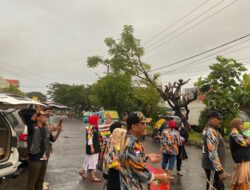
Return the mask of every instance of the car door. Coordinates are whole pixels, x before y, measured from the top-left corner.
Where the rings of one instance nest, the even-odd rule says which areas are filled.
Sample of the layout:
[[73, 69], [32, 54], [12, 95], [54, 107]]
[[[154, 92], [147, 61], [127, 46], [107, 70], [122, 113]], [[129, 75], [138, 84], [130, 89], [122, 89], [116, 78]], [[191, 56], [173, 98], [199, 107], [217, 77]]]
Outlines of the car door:
[[0, 93], [0, 147], [0, 178], [8, 176], [15, 175], [20, 164], [19, 159], [19, 154], [17, 149], [18, 147], [18, 141], [16, 133], [13, 126], [11, 124], [8, 120], [6, 113], [4, 110], [11, 108], [15, 109], [19, 109], [28, 108], [35, 105], [46, 106], [40, 103], [33, 100], [27, 98], [14, 95]]
[[17, 139], [16, 134], [14, 130], [10, 124], [6, 119], [3, 113], [1, 111], [0, 114], [0, 137], [1, 135], [0, 142], [0, 178], [3, 177], [11, 175], [15, 173], [20, 163], [18, 162], [19, 156], [17, 149]]

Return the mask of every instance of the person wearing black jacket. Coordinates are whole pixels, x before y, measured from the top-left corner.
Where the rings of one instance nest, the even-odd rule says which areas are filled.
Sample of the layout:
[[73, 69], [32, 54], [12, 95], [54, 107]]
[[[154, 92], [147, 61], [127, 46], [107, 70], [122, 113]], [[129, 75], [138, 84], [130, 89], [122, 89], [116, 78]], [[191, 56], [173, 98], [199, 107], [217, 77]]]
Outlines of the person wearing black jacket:
[[27, 184], [27, 190], [42, 190], [43, 188], [43, 184], [46, 171], [47, 167], [47, 163], [49, 155], [50, 149], [50, 145], [49, 132], [48, 128], [44, 126], [45, 121], [46, 123], [47, 115], [43, 112], [42, 111], [37, 114], [36, 119], [33, 130], [32, 137], [30, 140], [29, 150], [29, 154], [30, 162], [28, 179]]
[[179, 152], [176, 158], [177, 162], [176, 167], [177, 171], [177, 175], [182, 176], [183, 176], [182, 171], [181, 173], [182, 160], [188, 159], [187, 153], [185, 147], [185, 143], [187, 142], [188, 138], [188, 132], [184, 127], [182, 124], [181, 118], [177, 117], [173, 120], [176, 122], [178, 131], [180, 132], [181, 139], [182, 143], [179, 147]]
[[[27, 109], [22, 112], [21, 113], [27, 125], [28, 129], [28, 140], [27, 138], [28, 145], [28, 149], [31, 150], [31, 147], [34, 148], [34, 144], [39, 141], [39, 137], [35, 136], [37, 135], [35, 128], [37, 121], [37, 117], [41, 116], [39, 115], [44, 115], [46, 118], [47, 121], [50, 116], [50, 113], [45, 109], [43, 109], [39, 107], [35, 108], [37, 109]], [[44, 172], [43, 179], [43, 190], [47, 190], [48, 188], [49, 183], [45, 182], [44, 179], [45, 174], [47, 167], [49, 158], [52, 151], [52, 143], [56, 141], [60, 134], [62, 130], [62, 123], [59, 122], [59, 123], [56, 127], [57, 134], [53, 135], [47, 122], [45, 120], [43, 123], [42, 121], [42, 126], [49, 135], [49, 150], [47, 156], [47, 160], [44, 160], [43, 163], [43, 168]], [[34, 161], [33, 157], [34, 157], [31, 153], [29, 154], [30, 160], [30, 164]], [[31, 171], [32, 169], [32, 167], [29, 168], [31, 175], [35, 171]]]
[[232, 157], [235, 163], [234, 171], [231, 183], [231, 190], [249, 190], [250, 174], [249, 164], [250, 158], [250, 138], [245, 138], [243, 134], [242, 135], [243, 124], [242, 120], [238, 118], [236, 118], [232, 120], [230, 124], [232, 129], [230, 135], [230, 146]]

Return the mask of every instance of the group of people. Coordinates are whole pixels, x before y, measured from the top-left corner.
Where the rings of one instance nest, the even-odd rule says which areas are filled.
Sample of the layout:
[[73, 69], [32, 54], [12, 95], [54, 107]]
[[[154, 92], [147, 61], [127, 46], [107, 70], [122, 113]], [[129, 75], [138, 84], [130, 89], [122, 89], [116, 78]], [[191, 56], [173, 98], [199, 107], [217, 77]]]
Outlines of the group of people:
[[[181, 119], [176, 119], [168, 121], [167, 127], [163, 130], [160, 142], [160, 150], [162, 155], [150, 153], [146, 155], [142, 142], [142, 138], [146, 133], [146, 121], [144, 115], [140, 112], [132, 112], [127, 115], [126, 120], [126, 130], [121, 122], [113, 123], [110, 127], [111, 136], [106, 145], [103, 162], [103, 177], [106, 181], [105, 188], [109, 190], [120, 190], [141, 189], [145, 190], [149, 189], [149, 184], [155, 181], [166, 184], [175, 177], [172, 172], [174, 167], [175, 161], [177, 161], [177, 175], [182, 175], [181, 170], [182, 159], [187, 159], [187, 154], [185, 148], [185, 143], [187, 140], [188, 134], [186, 130], [182, 125]], [[221, 115], [217, 111], [213, 111], [208, 114], [208, 121], [203, 130], [202, 165], [207, 178], [207, 190], [225, 190], [223, 181], [228, 177], [224, 169], [226, 157], [226, 152], [225, 143], [220, 130]], [[249, 166], [250, 154], [250, 137], [243, 133], [243, 123], [241, 119], [235, 118], [230, 122], [231, 130], [229, 141], [232, 156], [235, 164], [231, 182], [231, 190], [249, 190], [250, 174]], [[83, 179], [87, 179], [87, 171], [91, 172], [91, 180], [94, 182], [99, 182], [102, 180], [96, 176], [96, 167], [100, 150], [98, 126], [98, 116], [91, 116], [89, 120], [90, 125], [86, 127], [86, 155], [80, 175]], [[148, 160], [153, 163], [162, 161], [161, 165], [164, 172], [161, 174], [154, 174], [148, 169], [147, 164]]]
[[[172, 177], [171, 173], [176, 157], [180, 158], [178, 163], [179, 175], [180, 173], [181, 162], [182, 158], [178, 157], [180, 150], [184, 145], [185, 138], [180, 136], [181, 125], [181, 121], [170, 121], [166, 130], [164, 130], [161, 145], [162, 156], [152, 153], [146, 154], [142, 142], [142, 137], [146, 135], [146, 119], [142, 112], [130, 112], [126, 118], [126, 130], [124, 127], [122, 122], [116, 122], [110, 125], [110, 130], [111, 134], [105, 148], [103, 163], [103, 176], [106, 181], [105, 188], [109, 190], [120, 190], [141, 189], [145, 190], [149, 189], [149, 184], [154, 181], [167, 184]], [[91, 175], [90, 179], [94, 182], [99, 182], [102, 180], [96, 176], [96, 167], [100, 150], [98, 126], [98, 116], [90, 116], [89, 121], [90, 125], [86, 127], [86, 155], [84, 160], [82, 169], [79, 173], [83, 179], [87, 179], [87, 171], [90, 171]], [[153, 163], [156, 163], [162, 161], [162, 167], [165, 171], [161, 174], [154, 174], [147, 168], [147, 160]], [[169, 169], [166, 171], [166, 165], [169, 159], [170, 160]]]
[[[24, 117], [26, 121], [28, 129], [28, 140], [27, 138], [28, 143], [29, 163], [28, 173], [27, 188], [26, 190], [48, 190], [49, 183], [45, 182], [44, 180], [51, 151], [52, 151], [52, 143], [56, 141], [59, 136], [62, 129], [62, 120], [56, 125], [51, 124], [49, 119], [51, 115], [51, 111], [47, 109], [43, 109], [38, 106], [35, 111], [31, 115], [30, 113], [25, 116]], [[55, 134], [51, 133], [55, 130]]]

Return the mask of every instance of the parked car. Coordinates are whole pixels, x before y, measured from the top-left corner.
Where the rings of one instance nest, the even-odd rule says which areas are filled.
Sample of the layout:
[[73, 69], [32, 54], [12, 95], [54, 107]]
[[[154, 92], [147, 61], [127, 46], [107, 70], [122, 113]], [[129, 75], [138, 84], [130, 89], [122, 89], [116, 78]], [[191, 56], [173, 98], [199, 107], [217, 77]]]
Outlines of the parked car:
[[28, 160], [28, 145], [27, 141], [28, 135], [28, 131], [26, 123], [23, 117], [23, 112], [26, 111], [25, 109], [21, 110], [11, 109], [7, 109], [9, 110], [4, 110], [7, 119], [14, 129], [16, 133], [18, 139], [18, 143], [19, 161], [20, 161], [24, 164], [28, 164], [26, 163]]
[[5, 111], [11, 108], [15, 110], [24, 109], [26, 109], [35, 105], [43, 105], [43, 104], [27, 98], [9, 94], [5, 94], [1, 93], [0, 96], [0, 151], [0, 182], [3, 177], [13, 176], [18, 174], [18, 169], [21, 163], [19, 160], [18, 145], [18, 139], [17, 132], [20, 136], [22, 134], [25, 132], [25, 129], [19, 128], [16, 133], [15, 128], [17, 128], [13, 125], [17, 125], [17, 120], [14, 119], [14, 115], [10, 116], [9, 113]]

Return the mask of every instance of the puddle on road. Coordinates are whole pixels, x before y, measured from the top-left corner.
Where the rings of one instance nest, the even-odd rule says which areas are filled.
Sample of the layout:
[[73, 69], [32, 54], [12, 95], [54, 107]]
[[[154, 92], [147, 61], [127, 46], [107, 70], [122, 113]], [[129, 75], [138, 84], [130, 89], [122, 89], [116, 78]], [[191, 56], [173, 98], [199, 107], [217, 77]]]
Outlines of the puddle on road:
[[82, 180], [79, 175], [78, 172], [79, 172], [79, 168], [60, 168], [62, 169], [57, 169], [49, 170], [47, 173], [47, 180], [50, 184], [50, 190], [73, 190], [86, 189], [97, 190], [102, 189], [103, 185], [103, 183], [93, 183], [87, 179], [86, 180]]

